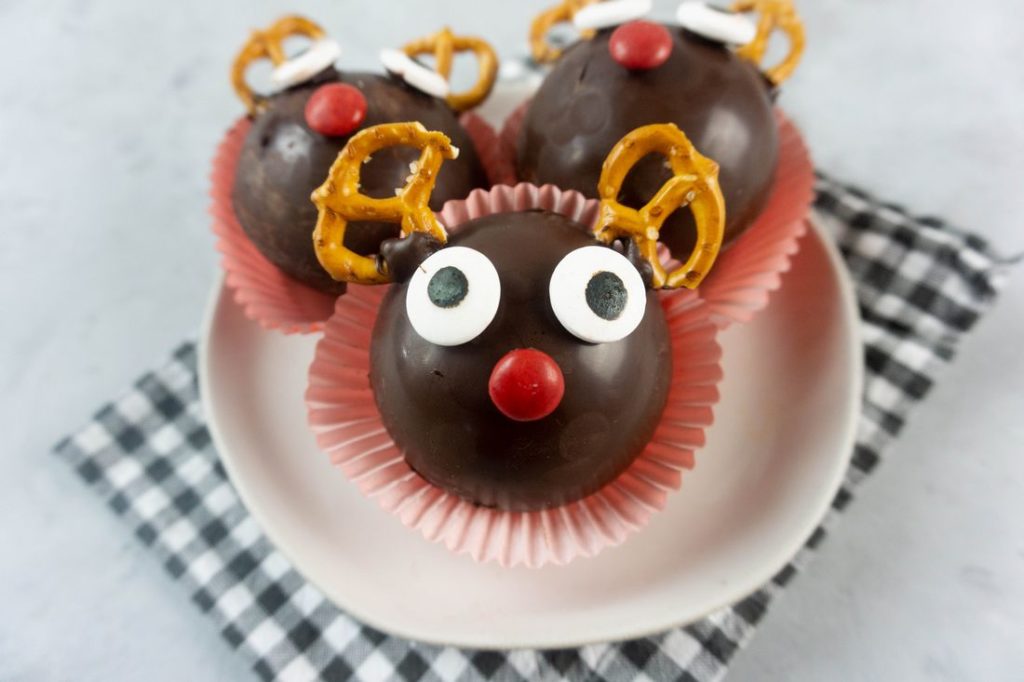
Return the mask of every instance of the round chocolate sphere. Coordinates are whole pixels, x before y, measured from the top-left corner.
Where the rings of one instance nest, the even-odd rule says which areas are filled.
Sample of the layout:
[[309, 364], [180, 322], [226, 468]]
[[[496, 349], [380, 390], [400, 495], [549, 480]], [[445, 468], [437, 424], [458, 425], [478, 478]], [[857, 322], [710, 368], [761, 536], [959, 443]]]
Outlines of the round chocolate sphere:
[[[520, 179], [537, 184], [551, 183], [595, 198], [602, 165], [607, 154], [622, 137], [636, 128], [654, 123], [675, 123], [703, 154], [720, 164], [719, 180], [726, 204], [725, 244], [737, 238], [754, 220], [765, 206], [770, 192], [778, 150], [771, 86], [757, 69], [723, 46], [676, 27], [668, 27], [672, 51], [664, 62], [654, 68], [630, 70], [615, 60], [608, 46], [614, 31], [607, 29], [568, 48], [541, 85], [526, 113], [518, 138], [517, 163]], [[637, 164], [624, 183], [620, 202], [639, 208], [671, 177], [662, 157], [651, 156]], [[695, 243], [693, 218], [685, 208], [670, 216], [660, 236], [677, 257], [685, 259]]]
[[[266, 107], [255, 116], [239, 157], [233, 193], [233, 205], [242, 228], [262, 254], [288, 276], [327, 294], [344, 293], [344, 283], [334, 281], [320, 266], [313, 249], [312, 236], [318, 213], [309, 196], [325, 180], [328, 171], [351, 135], [328, 137], [309, 128], [305, 113], [308, 100], [323, 85], [341, 82], [358, 88], [366, 100], [366, 114], [360, 129], [383, 123], [418, 121], [429, 129], [443, 131], [460, 150], [459, 158], [444, 164], [429, 205], [438, 211], [447, 200], [465, 197], [472, 189], [488, 186], [487, 177], [470, 137], [445, 102], [417, 91], [394, 77], [360, 73], [340, 73], [331, 68], [311, 80], [269, 98]], [[392, 147], [377, 154], [362, 170], [361, 192], [373, 197], [389, 197], [402, 187], [419, 152], [413, 148]], [[389, 223], [353, 222], [346, 234], [346, 246], [361, 254], [375, 253], [382, 240], [397, 235], [398, 227]]]
[[[599, 490], [625, 470], [650, 441], [666, 403], [672, 369], [670, 338], [664, 315], [655, 293], [640, 287], [645, 304], [640, 322], [631, 333], [617, 341], [595, 344], [582, 341], [562, 327], [549, 299], [549, 283], [556, 267], [569, 252], [598, 243], [582, 226], [563, 216], [541, 211], [495, 214], [466, 223], [439, 254], [452, 246], [470, 247], [491, 261], [500, 281], [500, 299], [493, 320], [474, 340], [453, 347], [429, 343], [413, 327], [407, 312], [407, 294], [412, 283], [392, 285], [381, 306], [372, 336], [370, 380], [384, 425], [414, 470], [437, 486], [480, 505], [513, 511], [537, 510], [567, 503]], [[514, 414], [505, 395], [509, 373], [528, 371], [537, 368], [549, 387], [539, 396], [543, 409]], [[455, 280], [446, 272], [444, 289]], [[548, 357], [540, 364], [529, 356]]]

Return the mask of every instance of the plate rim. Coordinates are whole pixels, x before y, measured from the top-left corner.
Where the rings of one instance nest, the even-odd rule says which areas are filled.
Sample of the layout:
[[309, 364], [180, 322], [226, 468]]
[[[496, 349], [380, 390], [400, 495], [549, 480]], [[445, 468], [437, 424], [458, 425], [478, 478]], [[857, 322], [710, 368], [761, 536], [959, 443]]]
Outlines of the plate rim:
[[[679, 617], [639, 627], [622, 626], [618, 631], [577, 637], [563, 633], [555, 640], [540, 637], [516, 639], [510, 642], [497, 642], [483, 630], [451, 640], [409, 631], [392, 623], [381, 623], [372, 614], [346, 604], [337, 591], [313, 578], [303, 569], [287, 533], [279, 529], [272, 518], [257, 501], [257, 494], [247, 486], [231, 455], [213, 407], [207, 397], [212, 375], [210, 349], [213, 328], [221, 301], [226, 298], [237, 305], [221, 271], [212, 286], [203, 315], [198, 344], [197, 369], [200, 403], [217, 455], [242, 503], [275, 549], [283, 555], [300, 576], [323, 593], [328, 600], [356, 621], [397, 637], [432, 645], [491, 650], [518, 648], [538, 649], [571, 648], [592, 644], [641, 638], [685, 626], [742, 600], [763, 586], [797, 555], [826, 516], [849, 468], [856, 439], [857, 424], [862, 411], [862, 393], [864, 378], [864, 365], [861, 353], [851, 352], [846, 371], [850, 381], [851, 406], [845, 416], [842, 439], [845, 456], [839, 458], [831, 480], [823, 487], [813, 514], [807, 513], [799, 544], [791, 543], [775, 553], [770, 561], [764, 561], [743, 580], [735, 581], [727, 593]], [[836, 280], [843, 309], [843, 318], [849, 328], [849, 336], [855, 349], [862, 345], [861, 323], [854, 285], [837, 247], [814, 211], [807, 220], [810, 228], [804, 238], [814, 238], [822, 245]]]

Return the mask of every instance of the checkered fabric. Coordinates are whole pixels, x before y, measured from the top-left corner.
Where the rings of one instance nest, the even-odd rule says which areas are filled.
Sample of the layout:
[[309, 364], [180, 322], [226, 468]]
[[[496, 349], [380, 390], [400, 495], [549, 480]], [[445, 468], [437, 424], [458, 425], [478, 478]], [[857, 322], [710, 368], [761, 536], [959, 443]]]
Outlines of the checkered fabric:
[[100, 410], [93, 421], [55, 449], [160, 558], [170, 575], [184, 586], [198, 608], [210, 615], [228, 644], [250, 660], [260, 678], [294, 680], [327, 679], [403, 680], [638, 679], [702, 681], [722, 679], [732, 656], [750, 639], [772, 600], [807, 563], [843, 509], [851, 502], [858, 484], [876, 467], [888, 443], [899, 433], [912, 407], [926, 396], [940, 367], [954, 356], [959, 340], [992, 302], [1005, 268], [981, 239], [956, 230], [935, 219], [912, 217], [901, 209], [822, 177], [818, 184], [817, 211], [841, 247], [857, 287], [863, 323], [866, 371], [863, 408], [852, 465], [830, 512], [804, 548], [774, 579], [746, 599], [697, 623], [649, 638], [562, 650], [475, 651], [426, 645], [390, 636], [354, 621], [303, 579], [265, 537], [229, 483], [205, 428], [196, 385], [194, 344], [180, 346], [169, 364], [142, 377], [127, 395]]

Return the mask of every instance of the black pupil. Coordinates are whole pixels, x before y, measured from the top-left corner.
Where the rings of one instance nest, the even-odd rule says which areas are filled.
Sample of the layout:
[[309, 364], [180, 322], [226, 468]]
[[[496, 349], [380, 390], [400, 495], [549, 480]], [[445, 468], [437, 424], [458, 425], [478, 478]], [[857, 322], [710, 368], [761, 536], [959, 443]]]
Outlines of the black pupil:
[[457, 306], [466, 296], [468, 292], [468, 281], [462, 271], [452, 266], [446, 266], [437, 271], [431, 278], [428, 284], [427, 293], [430, 300], [434, 305], [443, 308], [451, 308]]
[[611, 272], [603, 271], [594, 275], [587, 284], [586, 291], [586, 300], [588, 305], [595, 314], [606, 320], [615, 320], [620, 316], [627, 304], [627, 291], [620, 277]]

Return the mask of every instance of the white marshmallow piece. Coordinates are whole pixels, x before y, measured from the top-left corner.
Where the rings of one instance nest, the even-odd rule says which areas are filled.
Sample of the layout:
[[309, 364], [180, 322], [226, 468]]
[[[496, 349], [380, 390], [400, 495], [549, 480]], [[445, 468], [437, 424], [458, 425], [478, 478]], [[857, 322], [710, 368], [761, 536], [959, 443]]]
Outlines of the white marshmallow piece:
[[431, 96], [442, 99], [447, 97], [450, 92], [450, 85], [447, 79], [416, 61], [400, 50], [390, 49], [385, 49], [380, 52], [380, 59], [385, 69], [394, 74], [402, 77], [407, 84]]
[[730, 45], [746, 45], [756, 38], [757, 26], [746, 17], [740, 14], [719, 11], [702, 2], [683, 2], [677, 9], [676, 17], [682, 27], [705, 38]]
[[652, 9], [653, 4], [652, 0], [611, 0], [586, 6], [574, 14], [573, 21], [576, 30], [596, 30], [616, 26], [646, 16]]
[[337, 42], [325, 38], [312, 43], [307, 50], [276, 67], [271, 74], [271, 82], [276, 86], [283, 88], [291, 87], [305, 82], [336, 62], [341, 54], [341, 47]]

